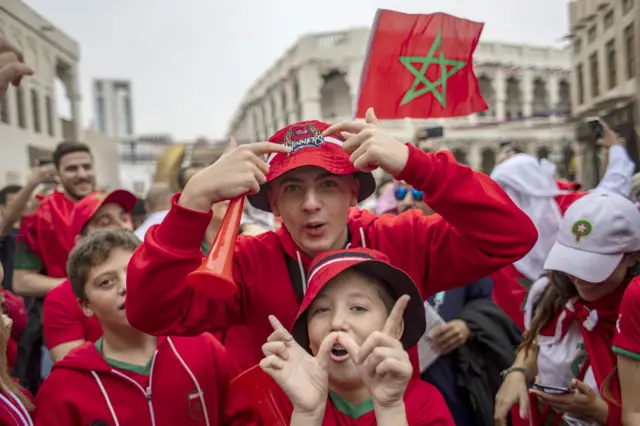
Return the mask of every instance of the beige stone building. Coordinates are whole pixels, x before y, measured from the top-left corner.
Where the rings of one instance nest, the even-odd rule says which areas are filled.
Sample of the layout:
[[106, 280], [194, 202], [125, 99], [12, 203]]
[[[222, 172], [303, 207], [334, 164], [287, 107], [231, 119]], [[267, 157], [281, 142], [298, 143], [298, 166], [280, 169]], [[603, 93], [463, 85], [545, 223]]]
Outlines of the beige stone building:
[[[573, 125], [567, 121], [571, 107], [570, 50], [548, 47], [480, 42], [474, 57], [474, 65], [482, 92], [490, 107], [489, 111], [461, 118], [438, 120], [387, 120], [383, 125], [398, 138], [411, 141], [419, 128], [443, 125], [446, 131], [440, 145], [453, 151], [458, 160], [489, 173], [495, 163], [495, 154], [500, 142], [506, 140], [519, 141], [528, 151], [553, 159], [566, 171], [573, 154]], [[308, 35], [303, 37], [270, 67], [249, 89], [230, 122], [228, 134], [246, 142], [264, 139], [288, 123], [309, 119], [321, 119], [330, 123], [351, 118], [354, 101], [357, 93], [370, 29], [353, 29], [338, 32]]]
[[[28, 175], [30, 167], [36, 159], [48, 156], [61, 140], [85, 141], [93, 148], [99, 186], [107, 188], [118, 186], [117, 144], [113, 140], [95, 132], [83, 133], [80, 109], [81, 98], [79, 72], [80, 49], [78, 43], [33, 10], [21, 0], [1, 0], [0, 5], [0, 35], [24, 51], [26, 63], [34, 68], [36, 74], [24, 79], [19, 87], [10, 87], [6, 96], [0, 105], [0, 187], [7, 184], [22, 183]], [[55, 86], [57, 80], [61, 82], [71, 110], [71, 119], [62, 120], [57, 109], [58, 101]]]
[[640, 164], [640, 158], [638, 148], [638, 132], [640, 128], [639, 96], [640, 90], [638, 60], [640, 55], [638, 39], [640, 23], [640, 7], [637, 0], [574, 0], [569, 4], [570, 14], [570, 36], [572, 43], [572, 65], [573, 69], [572, 90], [573, 113], [577, 124], [577, 138], [579, 142], [579, 165], [584, 171], [585, 183], [591, 187], [603, 169], [598, 150], [585, 122], [588, 117], [601, 116], [626, 140], [629, 153], [636, 164]]

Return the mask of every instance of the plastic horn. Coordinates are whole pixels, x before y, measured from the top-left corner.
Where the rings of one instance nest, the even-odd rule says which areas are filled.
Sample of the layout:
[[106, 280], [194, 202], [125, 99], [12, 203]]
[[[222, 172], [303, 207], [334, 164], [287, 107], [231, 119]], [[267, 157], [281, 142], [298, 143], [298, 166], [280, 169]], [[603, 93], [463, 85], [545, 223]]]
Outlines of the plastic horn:
[[286, 414], [287, 412], [280, 402], [283, 393], [275, 381], [257, 365], [240, 374], [230, 382], [228, 389], [228, 394], [233, 401], [239, 400], [242, 406], [250, 405], [256, 410], [260, 418], [262, 426], [285, 426], [289, 425], [291, 416]]
[[200, 293], [204, 293], [213, 298], [229, 298], [237, 292], [237, 287], [233, 279], [233, 255], [242, 215], [244, 203], [244, 196], [231, 200], [222, 221], [209, 253], [197, 269], [187, 275], [187, 282], [192, 288]]

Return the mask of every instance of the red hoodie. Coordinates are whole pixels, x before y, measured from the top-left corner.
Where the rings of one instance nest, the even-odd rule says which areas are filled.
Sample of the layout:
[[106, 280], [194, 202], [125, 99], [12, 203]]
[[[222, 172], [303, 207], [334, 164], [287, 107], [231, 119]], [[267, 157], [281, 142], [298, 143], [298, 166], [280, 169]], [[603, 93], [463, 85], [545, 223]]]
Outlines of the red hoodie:
[[[261, 348], [272, 330], [266, 316], [273, 314], [288, 328], [292, 325], [300, 303], [291, 280], [285, 256], [295, 260], [300, 256], [302, 269], [307, 270], [312, 259], [298, 249], [285, 227], [253, 237], [239, 236], [234, 255], [234, 279], [238, 287], [237, 295], [230, 300], [211, 300], [193, 292], [185, 280], [186, 275], [198, 267], [202, 260], [200, 245], [212, 215], [186, 209], [178, 205], [176, 196], [170, 211], [161, 224], [150, 229], [129, 263], [127, 285], [127, 318], [133, 326], [148, 333], [159, 335], [196, 335], [206, 331], [221, 332], [236, 324], [245, 324], [251, 331], [251, 340], [237, 345], [225, 342], [230, 353], [244, 369], [257, 364], [263, 356]], [[425, 216], [414, 210], [395, 216], [378, 216], [353, 208], [347, 222], [351, 247], [365, 247], [379, 250], [388, 256], [391, 264], [407, 272], [419, 288], [425, 300], [437, 292], [468, 284], [520, 259], [532, 248], [537, 239], [537, 232], [532, 222], [488, 176], [456, 163], [455, 159], [449, 152], [425, 153], [409, 144], [409, 157], [406, 167], [398, 178], [425, 192], [426, 203], [441, 215]]]
[[54, 365], [51, 373], [41, 386], [36, 398], [36, 425], [82, 426], [96, 424], [105, 426], [130, 425], [142, 426], [171, 425], [246, 425], [255, 424], [249, 410], [243, 410], [231, 401], [226, 401], [227, 387], [235, 373], [221, 344], [210, 334], [206, 333], [196, 337], [181, 337], [159, 338], [158, 347], [153, 358], [148, 376], [110, 367], [93, 343], [88, 342], [73, 350], [63, 359]]
[[[0, 390], [0, 425], [5, 426], [34, 426], [30, 415], [32, 415], [15, 395], [5, 390]], [[23, 390], [24, 395], [30, 400], [32, 400], [31, 394]]]

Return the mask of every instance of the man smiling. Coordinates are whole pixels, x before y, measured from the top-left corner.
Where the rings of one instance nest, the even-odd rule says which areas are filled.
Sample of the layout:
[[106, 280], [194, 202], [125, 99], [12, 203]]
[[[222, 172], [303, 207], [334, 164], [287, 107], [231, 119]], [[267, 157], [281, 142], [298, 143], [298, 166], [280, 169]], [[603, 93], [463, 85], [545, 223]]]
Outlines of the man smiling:
[[[532, 223], [489, 177], [458, 164], [450, 153], [425, 153], [413, 146], [396, 140], [380, 128], [372, 109], [364, 122], [346, 122], [332, 126], [316, 121], [296, 123], [277, 132], [269, 141], [232, 148], [215, 163], [195, 175], [181, 194], [174, 197], [172, 208], [163, 223], [148, 232], [144, 243], [134, 255], [129, 265], [128, 280], [127, 316], [133, 326], [151, 334], [181, 334], [196, 335], [205, 331], [223, 331], [233, 325], [244, 324], [251, 330], [252, 341], [228, 349], [244, 368], [257, 364], [262, 357], [261, 346], [271, 332], [268, 315], [273, 314], [288, 328], [292, 324], [306, 288], [305, 276], [313, 257], [323, 252], [348, 247], [366, 247], [380, 250], [389, 257], [391, 264], [407, 272], [420, 288], [423, 297], [476, 280], [525, 255], [536, 241], [537, 233]], [[228, 300], [213, 300], [196, 293], [186, 283], [185, 276], [201, 264], [200, 242], [210, 220], [212, 204], [247, 194], [252, 205], [281, 217], [284, 227], [255, 237], [239, 237], [234, 256], [234, 279], [238, 287], [237, 295]], [[373, 193], [376, 184], [370, 172], [377, 167], [423, 191], [425, 201], [442, 216], [427, 217], [415, 210], [396, 216], [378, 217], [353, 207]]]

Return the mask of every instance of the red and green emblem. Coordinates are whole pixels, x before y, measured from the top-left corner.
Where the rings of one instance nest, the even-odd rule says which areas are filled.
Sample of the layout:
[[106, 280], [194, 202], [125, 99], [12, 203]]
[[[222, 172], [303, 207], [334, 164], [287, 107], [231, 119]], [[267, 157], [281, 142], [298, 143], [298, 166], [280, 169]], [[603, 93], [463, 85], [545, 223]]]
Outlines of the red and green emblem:
[[580, 242], [581, 239], [591, 234], [593, 227], [589, 221], [585, 220], [579, 220], [574, 222], [572, 226], [572, 233], [575, 237], [576, 242]]

